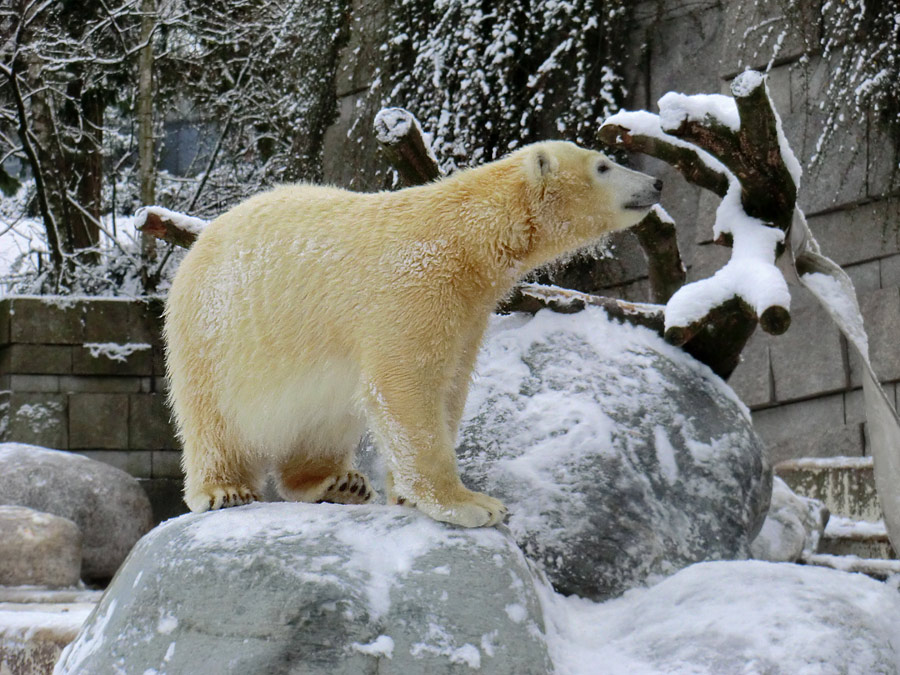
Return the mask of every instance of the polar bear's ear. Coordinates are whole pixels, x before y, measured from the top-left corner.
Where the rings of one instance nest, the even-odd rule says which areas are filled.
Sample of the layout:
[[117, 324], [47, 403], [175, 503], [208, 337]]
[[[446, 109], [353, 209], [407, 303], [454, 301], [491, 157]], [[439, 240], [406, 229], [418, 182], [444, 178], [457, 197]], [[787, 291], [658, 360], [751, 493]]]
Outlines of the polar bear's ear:
[[530, 172], [535, 182], [541, 183], [547, 178], [557, 173], [559, 169], [559, 163], [557, 158], [544, 147], [535, 147], [530, 156], [528, 163]]

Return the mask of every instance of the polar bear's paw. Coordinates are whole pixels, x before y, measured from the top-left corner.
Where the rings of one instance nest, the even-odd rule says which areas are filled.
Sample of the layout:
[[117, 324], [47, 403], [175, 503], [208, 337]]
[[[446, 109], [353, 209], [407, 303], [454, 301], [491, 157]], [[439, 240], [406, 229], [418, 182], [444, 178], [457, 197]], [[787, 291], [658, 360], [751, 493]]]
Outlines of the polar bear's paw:
[[220, 486], [205, 486], [194, 493], [185, 497], [185, 501], [192, 512], [201, 512], [248, 504], [260, 500], [259, 496], [253, 491], [245, 487], [232, 485], [222, 485]]
[[493, 526], [503, 521], [507, 513], [507, 507], [498, 500], [482, 493], [466, 490], [451, 500], [447, 500], [442, 503], [423, 501], [416, 502], [416, 507], [427, 515], [436, 520], [466, 527], [484, 527]]
[[328, 486], [322, 496], [316, 501], [343, 504], [365, 504], [370, 502], [375, 495], [375, 491], [371, 488], [367, 477], [362, 473], [355, 471], [351, 471], [335, 477], [333, 482]]

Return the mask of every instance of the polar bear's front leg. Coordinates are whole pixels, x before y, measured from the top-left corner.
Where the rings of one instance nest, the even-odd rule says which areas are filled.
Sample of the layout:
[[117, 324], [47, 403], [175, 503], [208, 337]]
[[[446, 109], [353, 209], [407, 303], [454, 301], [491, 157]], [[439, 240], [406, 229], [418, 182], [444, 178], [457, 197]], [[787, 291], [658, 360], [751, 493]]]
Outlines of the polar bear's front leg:
[[384, 456], [392, 477], [392, 495], [397, 501], [404, 500], [436, 520], [468, 527], [492, 526], [502, 521], [508, 511], [501, 502], [487, 495], [469, 490], [461, 483], [448, 427], [445, 392], [427, 378], [400, 370], [370, 379], [368, 404], [370, 421], [379, 449]]

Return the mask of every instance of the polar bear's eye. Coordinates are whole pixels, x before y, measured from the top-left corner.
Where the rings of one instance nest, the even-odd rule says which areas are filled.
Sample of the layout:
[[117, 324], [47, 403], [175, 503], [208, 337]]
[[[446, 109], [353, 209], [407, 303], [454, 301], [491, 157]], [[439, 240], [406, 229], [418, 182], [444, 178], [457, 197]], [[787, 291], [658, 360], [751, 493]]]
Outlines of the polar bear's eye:
[[606, 172], [608, 171], [610, 167], [606, 164], [601, 162], [597, 166], [597, 172], [601, 174]]

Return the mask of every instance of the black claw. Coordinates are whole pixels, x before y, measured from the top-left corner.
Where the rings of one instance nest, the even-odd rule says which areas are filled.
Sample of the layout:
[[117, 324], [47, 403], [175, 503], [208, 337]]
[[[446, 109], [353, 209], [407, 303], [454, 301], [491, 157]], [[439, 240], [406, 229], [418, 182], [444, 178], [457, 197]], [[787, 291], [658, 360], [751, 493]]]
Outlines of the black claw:
[[347, 487], [348, 487], [347, 483], [340, 484], [339, 491], [346, 491]]
[[214, 509], [215, 501], [214, 497], [210, 497], [209, 502], [209, 509], [212, 510]]
[[359, 488], [359, 486], [357, 485], [352, 485], [354, 486], [350, 487], [350, 492], [352, 493], [356, 493]]

